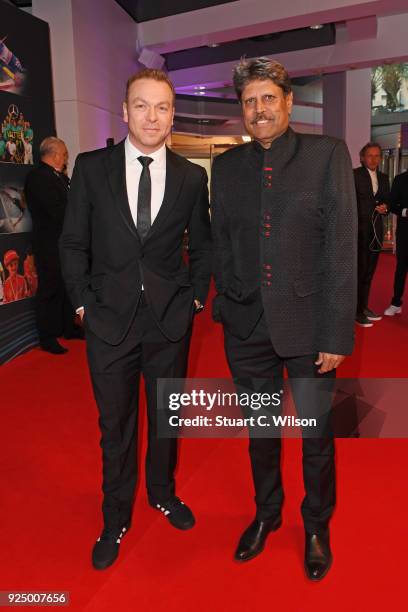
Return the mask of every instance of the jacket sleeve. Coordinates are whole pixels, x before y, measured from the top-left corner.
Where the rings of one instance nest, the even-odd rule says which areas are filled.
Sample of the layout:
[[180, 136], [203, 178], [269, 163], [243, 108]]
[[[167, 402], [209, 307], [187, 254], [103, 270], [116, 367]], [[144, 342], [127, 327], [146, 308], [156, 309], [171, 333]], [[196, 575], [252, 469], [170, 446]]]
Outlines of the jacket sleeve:
[[343, 355], [351, 354], [354, 342], [354, 326], [357, 297], [357, 208], [355, 187], [350, 157], [347, 147], [343, 141], [339, 141], [334, 147], [329, 162], [326, 195], [325, 231], [322, 266], [322, 288], [323, 312], [321, 324], [319, 328], [319, 351]]
[[63, 230], [60, 240], [60, 256], [63, 277], [74, 309], [84, 306], [84, 295], [89, 285], [90, 277], [90, 268], [91, 238], [90, 223], [91, 205], [88, 199], [85, 181], [83, 174], [83, 160], [80, 154], [76, 160], [71, 182]]
[[403, 209], [407, 207], [407, 202], [404, 207], [403, 194], [401, 190], [401, 184], [399, 176], [396, 176], [394, 179], [391, 190], [390, 201], [390, 211], [396, 215], [401, 217]]
[[230, 237], [228, 227], [228, 221], [223, 204], [223, 195], [218, 162], [216, 158], [213, 164], [211, 186], [211, 221], [214, 249], [214, 263], [213, 268], [216, 287], [218, 294], [223, 294], [228, 286], [229, 271], [232, 259], [232, 254]]
[[192, 283], [195, 289], [195, 298], [204, 304], [207, 297], [211, 277], [212, 259], [212, 246], [209, 211], [208, 181], [207, 172], [203, 169], [201, 180], [197, 192], [197, 199], [195, 203], [188, 227], [189, 243], [189, 252], [190, 274]]

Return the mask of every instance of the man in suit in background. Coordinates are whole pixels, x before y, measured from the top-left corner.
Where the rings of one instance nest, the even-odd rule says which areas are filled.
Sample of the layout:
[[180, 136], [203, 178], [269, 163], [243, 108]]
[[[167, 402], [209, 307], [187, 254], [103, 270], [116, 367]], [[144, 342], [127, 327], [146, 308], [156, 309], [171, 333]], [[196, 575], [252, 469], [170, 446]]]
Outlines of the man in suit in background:
[[48, 137], [40, 144], [40, 164], [29, 173], [26, 180], [25, 189], [27, 204], [31, 214], [33, 225], [32, 243], [38, 277], [38, 288], [36, 298], [36, 320], [41, 349], [54, 354], [64, 354], [68, 350], [58, 342], [57, 338], [63, 335], [66, 339], [79, 338], [83, 335], [82, 330], [74, 324], [75, 313], [66, 292], [62, 277], [58, 243], [62, 231], [69, 187], [69, 180], [65, 173], [68, 160], [68, 152], [65, 143], [56, 137]]
[[[352, 350], [355, 307], [356, 238], [355, 195], [350, 157], [344, 142], [325, 136], [297, 134], [288, 126], [293, 99], [289, 77], [282, 65], [267, 58], [242, 60], [234, 71], [234, 83], [242, 108], [245, 126], [253, 141], [230, 150], [216, 158], [213, 165], [211, 201], [217, 295], [214, 304], [214, 318], [224, 324], [226, 354], [232, 374], [237, 379], [261, 379], [273, 389], [286, 367], [290, 378], [306, 379], [304, 394], [306, 401], [297, 403], [298, 412], [318, 408], [310, 403], [311, 396], [335, 376], [335, 369]], [[302, 507], [305, 530], [305, 570], [311, 581], [323, 578], [329, 569], [332, 558], [329, 540], [329, 523], [335, 504], [335, 479], [334, 444], [331, 434], [320, 438], [303, 438], [303, 469], [306, 494]], [[280, 437], [250, 437], [249, 450], [255, 489], [256, 517], [241, 537], [235, 555], [237, 561], [249, 561], [262, 551], [268, 534], [280, 527], [283, 496], [280, 468]], [[327, 419], [330, 409], [330, 399], [323, 409]]]
[[397, 262], [394, 279], [394, 294], [390, 306], [383, 312], [387, 316], [392, 316], [402, 313], [402, 300], [404, 292], [406, 277], [408, 269], [408, 172], [407, 171], [395, 177], [392, 185], [390, 199], [390, 211], [397, 216], [396, 243], [396, 252]]
[[[93, 566], [102, 570], [114, 562], [118, 554], [120, 541], [130, 525], [137, 471], [136, 464], [139, 383], [140, 375], [144, 376], [147, 400], [148, 428], [148, 446], [146, 460], [146, 480], [149, 503], [179, 529], [190, 529], [195, 523], [193, 512], [175, 495], [176, 439], [159, 438], [157, 432], [157, 378], [185, 377], [193, 314], [202, 308], [208, 292], [211, 272], [211, 238], [206, 170], [169, 151], [165, 144], [173, 123], [175, 95], [174, 88], [164, 71], [145, 69], [128, 80], [123, 112], [129, 131], [126, 140], [112, 147], [78, 155], [71, 184], [69, 202], [61, 243], [61, 253], [65, 280], [74, 305], [84, 316], [89, 367], [99, 412], [103, 454], [103, 505], [104, 529], [93, 549]], [[183, 236], [187, 228], [189, 236], [189, 269], [183, 261]]]
[[361, 149], [360, 154], [361, 167], [354, 169], [354, 177], [357, 197], [358, 217], [358, 290], [356, 322], [361, 327], [373, 327], [373, 321], [381, 320], [382, 316], [368, 308], [370, 288], [377, 264], [383, 241], [383, 216], [388, 213], [389, 197], [390, 193], [388, 176], [378, 170], [381, 159], [381, 147], [376, 143], [369, 142]]

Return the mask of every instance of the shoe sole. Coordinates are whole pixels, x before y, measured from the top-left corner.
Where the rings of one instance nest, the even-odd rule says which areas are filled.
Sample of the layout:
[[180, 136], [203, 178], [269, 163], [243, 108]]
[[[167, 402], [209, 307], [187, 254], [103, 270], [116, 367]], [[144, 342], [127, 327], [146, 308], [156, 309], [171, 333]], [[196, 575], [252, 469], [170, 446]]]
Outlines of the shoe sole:
[[277, 531], [282, 525], [282, 521], [280, 521], [277, 525], [272, 528], [269, 532], [261, 549], [260, 549], [255, 553], [243, 559], [238, 558], [234, 556], [234, 561], [240, 564], [245, 563], [255, 558], [264, 551], [265, 545], [270, 533]]
[[373, 324], [364, 324], [356, 322], [356, 326], [357, 325], [364, 328], [368, 328], [373, 327]]
[[392, 317], [397, 315], [401, 315], [402, 314], [402, 310], [401, 312], [391, 313], [393, 314], [389, 313], [384, 313], [384, 315], [388, 317]]
[[382, 316], [375, 317], [371, 316], [367, 316], [367, 319], [371, 321], [378, 321], [382, 320]]
[[92, 561], [92, 565], [94, 569], [100, 571], [108, 568], [114, 564], [119, 555], [119, 551], [118, 550], [118, 554], [111, 560], [107, 563], [101, 563], [99, 564]]
[[182, 525], [177, 525], [173, 523], [168, 519], [169, 524], [175, 528], [178, 529], [182, 531], [186, 531], [191, 529], [195, 526], [196, 522], [194, 520], [194, 522], [187, 525], [181, 526]]
[[311, 576], [308, 571], [306, 564], [304, 566], [306, 576], [310, 581], [317, 582], [321, 581], [327, 574], [329, 571], [332, 565], [333, 561], [333, 557], [331, 555], [329, 563], [326, 569], [322, 575], [317, 578]]

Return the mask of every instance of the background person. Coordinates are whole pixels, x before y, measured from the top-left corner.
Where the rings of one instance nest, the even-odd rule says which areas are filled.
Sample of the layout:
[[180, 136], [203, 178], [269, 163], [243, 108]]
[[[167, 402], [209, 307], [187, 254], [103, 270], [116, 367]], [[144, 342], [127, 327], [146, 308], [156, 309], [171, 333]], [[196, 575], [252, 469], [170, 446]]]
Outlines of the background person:
[[387, 316], [392, 316], [402, 313], [402, 303], [408, 267], [408, 171], [396, 176], [393, 182], [390, 199], [390, 208], [391, 212], [397, 215], [396, 244], [396, 255], [397, 261], [394, 279], [394, 294], [390, 306], [383, 312]]
[[371, 285], [377, 264], [383, 241], [383, 216], [388, 213], [388, 209], [390, 192], [388, 176], [378, 170], [381, 159], [381, 147], [377, 143], [369, 142], [360, 150], [361, 167], [354, 169], [354, 176], [357, 199], [358, 219], [358, 289], [356, 323], [363, 327], [373, 327], [373, 321], [381, 320], [382, 316], [371, 310], [368, 305]]
[[48, 137], [40, 144], [40, 164], [28, 174], [25, 186], [25, 194], [33, 225], [32, 244], [38, 278], [38, 285], [36, 303], [36, 320], [41, 349], [56, 355], [66, 353], [67, 349], [58, 342], [57, 338], [63, 335], [66, 339], [79, 338], [83, 336], [82, 330], [74, 324], [75, 313], [66, 292], [62, 276], [58, 244], [62, 230], [69, 188], [69, 178], [64, 174], [68, 160], [68, 153], [65, 143], [56, 137]]

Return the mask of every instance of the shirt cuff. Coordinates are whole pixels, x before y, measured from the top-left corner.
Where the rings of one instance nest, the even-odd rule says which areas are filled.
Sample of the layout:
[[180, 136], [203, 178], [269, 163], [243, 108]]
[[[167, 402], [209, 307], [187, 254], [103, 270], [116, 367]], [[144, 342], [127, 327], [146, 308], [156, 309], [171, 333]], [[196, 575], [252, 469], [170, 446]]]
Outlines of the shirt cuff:
[[76, 310], [76, 314], [80, 314], [80, 312], [84, 310], [84, 308], [82, 305], [80, 308], [79, 306]]
[[408, 209], [406, 208], [405, 207], [402, 211], [401, 215], [402, 217], [406, 217], [408, 216], [407, 211], [408, 213]]

